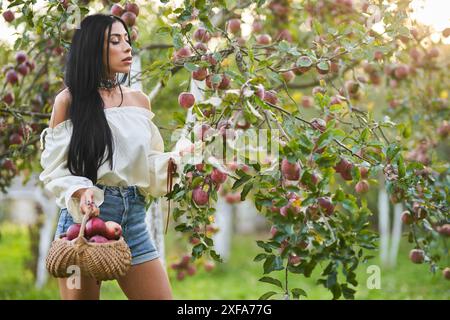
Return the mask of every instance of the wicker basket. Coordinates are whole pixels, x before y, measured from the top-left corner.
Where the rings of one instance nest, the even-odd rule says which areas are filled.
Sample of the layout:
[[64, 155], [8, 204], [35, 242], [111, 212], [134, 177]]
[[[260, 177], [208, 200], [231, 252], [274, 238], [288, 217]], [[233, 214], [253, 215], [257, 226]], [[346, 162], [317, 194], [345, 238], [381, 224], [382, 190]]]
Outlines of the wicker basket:
[[52, 276], [59, 278], [67, 277], [70, 275], [68, 267], [75, 265], [79, 266], [81, 274], [85, 276], [89, 276], [100, 281], [116, 279], [126, 274], [131, 265], [131, 252], [123, 237], [116, 241], [104, 243], [94, 243], [88, 242], [84, 235], [85, 226], [90, 217], [86, 213], [83, 218], [79, 234], [77, 238], [72, 240], [58, 239], [53, 241], [49, 250], [46, 260], [46, 268]]

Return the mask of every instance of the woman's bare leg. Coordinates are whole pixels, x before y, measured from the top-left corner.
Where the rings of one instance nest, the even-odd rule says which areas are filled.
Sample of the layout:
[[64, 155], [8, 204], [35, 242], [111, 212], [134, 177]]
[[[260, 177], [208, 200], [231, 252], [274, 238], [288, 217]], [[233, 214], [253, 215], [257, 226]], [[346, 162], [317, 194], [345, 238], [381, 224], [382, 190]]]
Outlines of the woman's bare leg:
[[153, 260], [132, 266], [125, 276], [118, 279], [118, 282], [123, 291], [128, 298], [134, 300], [172, 300], [172, 292], [167, 274], [159, 258]]
[[58, 282], [60, 290], [60, 295], [62, 300], [99, 300], [100, 296], [101, 281], [98, 282], [94, 279], [87, 277], [81, 276], [79, 282], [73, 278], [58, 278]]

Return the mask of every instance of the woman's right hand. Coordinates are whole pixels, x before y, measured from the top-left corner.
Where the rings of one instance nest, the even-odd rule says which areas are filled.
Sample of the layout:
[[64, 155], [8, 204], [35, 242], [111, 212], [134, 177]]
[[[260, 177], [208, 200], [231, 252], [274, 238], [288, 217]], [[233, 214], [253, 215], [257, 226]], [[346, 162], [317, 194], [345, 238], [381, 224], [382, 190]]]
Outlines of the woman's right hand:
[[81, 193], [80, 200], [80, 209], [83, 214], [89, 214], [90, 217], [95, 217], [99, 215], [100, 214], [100, 210], [99, 209], [96, 205], [94, 201], [94, 198], [93, 191], [89, 189], [84, 189], [86, 190]]

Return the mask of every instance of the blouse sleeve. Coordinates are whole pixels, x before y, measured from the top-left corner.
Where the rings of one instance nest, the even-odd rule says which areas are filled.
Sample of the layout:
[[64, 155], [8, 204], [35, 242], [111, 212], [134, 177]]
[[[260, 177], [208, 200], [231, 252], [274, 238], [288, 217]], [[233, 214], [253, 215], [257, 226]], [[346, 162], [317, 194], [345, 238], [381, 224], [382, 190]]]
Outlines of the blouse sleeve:
[[[71, 196], [78, 190], [82, 188], [88, 188], [93, 190], [95, 204], [99, 207], [104, 201], [104, 191], [93, 184], [91, 180], [85, 177], [72, 175], [67, 166], [67, 161], [68, 149], [71, 137], [70, 130], [61, 123], [53, 128], [49, 127], [43, 130], [40, 135], [41, 153], [40, 163], [43, 169], [39, 176], [39, 180], [43, 182], [45, 191], [46, 190], [55, 196], [57, 205], [61, 208], [67, 208], [75, 223], [80, 223], [82, 219], [83, 214], [80, 208], [80, 200]], [[67, 122], [63, 122], [69, 126], [71, 125]]]
[[192, 143], [185, 137], [181, 137], [177, 142], [173, 150], [169, 152], [164, 152], [164, 142], [159, 130], [153, 122], [151, 122], [151, 146], [148, 158], [150, 174], [150, 194], [154, 197], [160, 197], [167, 194], [167, 175], [169, 160], [172, 158], [176, 165], [178, 176], [173, 179], [173, 184], [179, 182], [183, 169], [183, 165], [181, 157], [179, 153], [182, 150]]

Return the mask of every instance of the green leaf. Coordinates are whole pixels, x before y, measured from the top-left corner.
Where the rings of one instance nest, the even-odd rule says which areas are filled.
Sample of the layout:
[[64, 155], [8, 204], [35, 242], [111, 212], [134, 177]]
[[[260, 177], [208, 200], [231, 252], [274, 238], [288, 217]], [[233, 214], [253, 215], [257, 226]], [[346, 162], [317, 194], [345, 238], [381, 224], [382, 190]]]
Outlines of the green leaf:
[[296, 64], [297, 66], [302, 67], [311, 67], [312, 65], [312, 61], [310, 57], [306, 56], [301, 56], [303, 57], [298, 58]]
[[266, 276], [259, 279], [259, 281], [272, 284], [277, 286], [283, 289], [283, 287], [281, 281], [277, 279], [270, 277]]
[[267, 274], [273, 271], [281, 270], [285, 269], [284, 268], [282, 264], [282, 260], [280, 256], [271, 255], [270, 254], [264, 263], [263, 267], [264, 269], [264, 274]]
[[200, 68], [199, 67], [193, 63], [189, 62], [185, 62], [187, 63], [184, 63], [184, 67], [189, 71], [191, 72], [196, 71]]
[[298, 288], [293, 288], [291, 291], [293, 295], [294, 300], [295, 299], [299, 299], [300, 295], [301, 296], [307, 297], [307, 293], [302, 289]]
[[269, 291], [271, 292], [267, 292], [262, 295], [259, 299], [260, 300], [266, 300], [277, 293], [273, 291]]
[[245, 176], [240, 179], [235, 181], [232, 187], [232, 190], [235, 190], [245, 183], [249, 180], [250, 180], [251, 176], [247, 175], [248, 176]]
[[241, 201], [245, 201], [245, 199], [250, 190], [253, 188], [253, 183], [247, 183], [244, 187], [242, 192], [241, 195]]
[[261, 261], [265, 259], [266, 259], [266, 258], [268, 255], [264, 253], [261, 253], [257, 255], [253, 260], [255, 262]]

